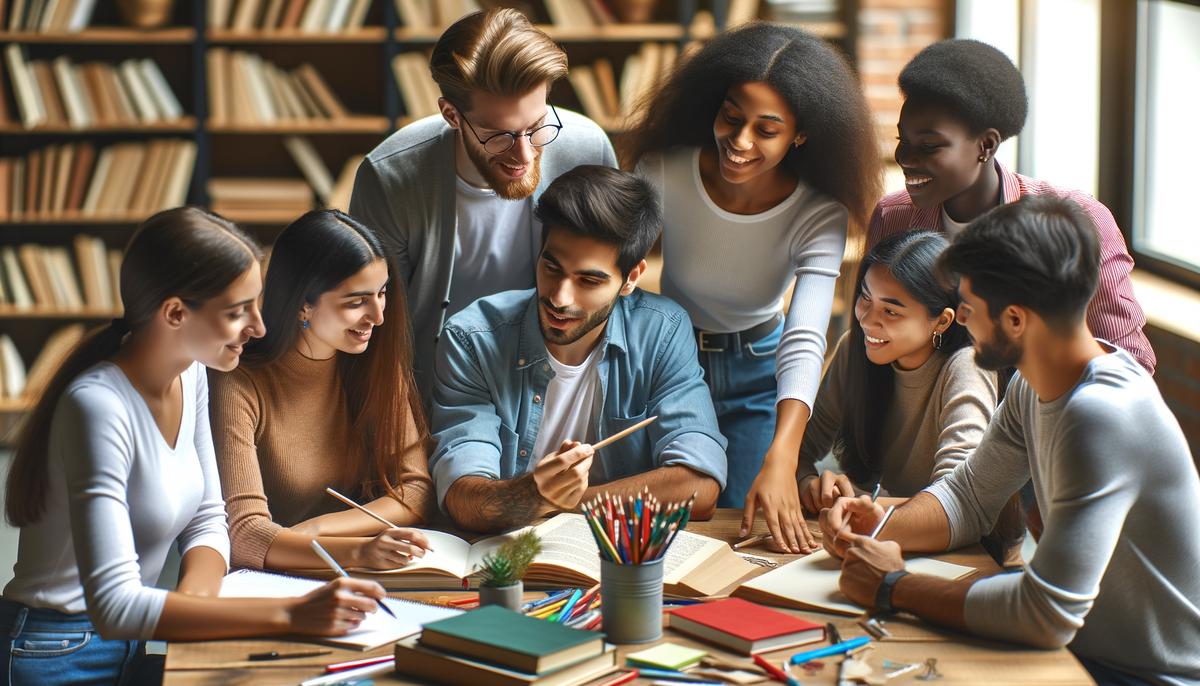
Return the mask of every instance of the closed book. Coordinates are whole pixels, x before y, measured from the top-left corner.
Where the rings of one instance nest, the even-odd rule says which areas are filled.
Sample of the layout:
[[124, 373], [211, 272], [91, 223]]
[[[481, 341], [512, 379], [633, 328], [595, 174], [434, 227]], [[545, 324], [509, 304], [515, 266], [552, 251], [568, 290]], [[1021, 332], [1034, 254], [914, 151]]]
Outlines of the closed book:
[[35, 60], [28, 63], [35, 85], [38, 90], [42, 104], [45, 109], [46, 119], [46, 124], [53, 126], [62, 126], [67, 124], [66, 112], [49, 63], [42, 60]]
[[84, 94], [77, 79], [77, 69], [66, 56], [61, 56], [52, 61], [52, 69], [58, 89], [62, 96], [69, 124], [76, 129], [81, 129], [90, 126], [94, 120]]
[[330, 0], [309, 0], [300, 21], [299, 27], [302, 32], [316, 32], [321, 30], [323, 22], [329, 11]]
[[9, 219], [12, 209], [12, 196], [13, 192], [12, 181], [13, 164], [15, 160], [4, 158], [0, 158], [0, 222]]
[[285, 147], [323, 204], [327, 204], [332, 194], [334, 179], [318, 153], [311, 143], [307, 139], [297, 136], [289, 136], [284, 139]]
[[26, 379], [24, 396], [32, 400], [37, 399], [45, 389], [65, 359], [82, 339], [85, 334], [85, 327], [81, 324], [72, 324], [57, 331], [49, 337], [43, 345], [41, 351], [30, 367]]
[[32, 292], [34, 302], [38, 307], [47, 308], [54, 308], [59, 305], [55, 296], [55, 290], [41, 258], [40, 246], [34, 245], [23, 245], [18, 248], [18, 254], [22, 268]]
[[0, 258], [6, 278], [11, 301], [16, 307], [24, 309], [33, 307], [35, 303], [34, 297], [30, 290], [25, 273], [21, 266], [16, 250], [11, 245], [0, 249]]
[[221, 30], [227, 28], [229, 21], [231, 8], [233, 0], [207, 0], [206, 5], [206, 14], [207, 28], [210, 30]]
[[45, 122], [46, 118], [45, 109], [40, 97], [40, 92], [24, 54], [22, 46], [15, 44], [9, 44], [5, 49], [5, 57], [14, 94], [23, 125], [27, 128], [32, 128]]
[[285, 0], [269, 0], [267, 6], [260, 24], [260, 28], [264, 31], [272, 31], [278, 28], [283, 12]]
[[622, 116], [620, 101], [614, 69], [610, 60], [606, 58], [599, 58], [593, 65], [593, 71], [606, 109], [612, 118], [618, 119]]
[[280, 23], [280, 29], [295, 30], [298, 26], [308, 0], [289, 0], [283, 13]]
[[6, 333], [0, 336], [0, 366], [3, 370], [3, 395], [7, 398], [17, 398], [23, 394], [26, 382], [26, 370], [24, 364], [14, 343]]
[[173, 140], [174, 153], [171, 157], [162, 188], [162, 193], [158, 198], [157, 205], [152, 211], [182, 206], [186, 203], [191, 183], [198, 151], [197, 145], [193, 140]]
[[66, 28], [67, 32], [79, 32], [86, 28], [90, 23], [96, 2], [96, 0], [77, 0]]
[[144, 81], [159, 111], [165, 119], [174, 120], [183, 116], [183, 110], [182, 106], [171, 89], [162, 71], [154, 60], [148, 58], [140, 60], [139, 65]]
[[332, 0], [322, 26], [324, 30], [332, 32], [340, 31], [344, 29], [352, 6], [352, 0]]
[[136, 60], [130, 59], [121, 63], [118, 68], [122, 83], [130, 95], [135, 107], [139, 121], [145, 123], [159, 121], [163, 114], [159, 111], [139, 68]]
[[425, 647], [410, 637], [395, 644], [396, 673], [436, 683], [453, 685], [470, 684], [474, 686], [574, 686], [585, 684], [616, 669], [616, 650], [611, 647], [598, 654], [552, 672], [539, 674], [517, 671], [484, 662], [445, 653]]
[[38, 216], [40, 206], [39, 201], [39, 195], [43, 150], [33, 150], [27, 155], [25, 169], [25, 191], [23, 204], [26, 212], [30, 217]]
[[103, 80], [107, 85], [105, 90], [111, 102], [119, 123], [123, 125], [132, 125], [138, 122], [138, 113], [132, 97], [118, 73], [117, 67], [105, 64], [101, 73]]
[[71, 169], [66, 202], [64, 210], [68, 212], [74, 212], [81, 209], [95, 158], [95, 148], [91, 142], [85, 141], [77, 144]]
[[349, 113], [319, 74], [311, 64], [304, 63], [296, 71], [305, 86], [328, 118], [339, 119], [347, 117]]
[[94, 257], [93, 243], [100, 239], [81, 234], [77, 234], [73, 239], [76, 258], [79, 268], [79, 275], [85, 301], [88, 308], [101, 309], [111, 309], [111, 304], [109, 300], [109, 287], [107, 281], [102, 281]]
[[773, 609], [738, 598], [731, 598], [718, 601], [687, 606], [674, 610], [670, 617], [670, 628], [745, 655], [772, 651], [823, 640], [825, 631], [822, 625]]
[[55, 163], [56, 167], [53, 172], [53, 188], [48, 211], [53, 215], [58, 215], [62, 213], [66, 206], [68, 192], [71, 173], [73, 166], [76, 149], [76, 144], [66, 144], [61, 147]]
[[212, 48], [206, 52], [206, 62], [208, 87], [209, 123], [215, 125], [227, 124], [230, 118], [229, 109], [229, 100], [227, 71], [228, 53], [225, 48]]
[[239, 0], [234, 13], [230, 28], [231, 31], [241, 33], [248, 33], [254, 30], [260, 7], [261, 0]]
[[60, 146], [51, 145], [43, 149], [38, 193], [37, 198], [37, 208], [40, 216], [46, 217], [50, 214], [55, 186], [55, 178], [58, 167], [57, 162], [60, 155]]
[[123, 256], [122, 250], [117, 249], [107, 251], [107, 257], [108, 269], [111, 281], [111, 297], [119, 313], [123, 308], [123, 303], [120, 293], [120, 272]]
[[372, 0], [354, 0], [346, 21], [345, 29], [360, 29], [364, 27], [367, 15], [370, 9]]
[[604, 649], [603, 634], [570, 628], [560, 624], [531, 617], [497, 606], [486, 606], [474, 611], [426, 625], [420, 639], [421, 646], [437, 649], [524, 672], [541, 673], [554, 670], [602, 653]]

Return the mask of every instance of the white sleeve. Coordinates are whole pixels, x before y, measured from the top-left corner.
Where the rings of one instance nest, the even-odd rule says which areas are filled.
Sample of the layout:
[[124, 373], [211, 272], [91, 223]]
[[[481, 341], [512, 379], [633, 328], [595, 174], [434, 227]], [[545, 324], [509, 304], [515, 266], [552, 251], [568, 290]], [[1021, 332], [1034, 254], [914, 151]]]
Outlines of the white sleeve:
[[152, 636], [166, 599], [167, 591], [143, 585], [127, 499], [128, 482], [134, 455], [134, 434], [127, 408], [112, 391], [97, 385], [69, 390], [59, 400], [54, 417], [50, 445], [50, 460], [60, 462], [65, 476], [72, 535], [79, 573], [90, 617], [103, 639], [145, 639]]
[[195, 420], [194, 443], [204, 481], [203, 497], [196, 513], [182, 531], [177, 540], [179, 553], [181, 557], [194, 547], [205, 546], [216, 551], [224, 558], [227, 570], [230, 562], [230, 545], [224, 500], [222, 494], [211, 431], [208, 396], [207, 372], [203, 366], [196, 363], [189, 372], [195, 374]]

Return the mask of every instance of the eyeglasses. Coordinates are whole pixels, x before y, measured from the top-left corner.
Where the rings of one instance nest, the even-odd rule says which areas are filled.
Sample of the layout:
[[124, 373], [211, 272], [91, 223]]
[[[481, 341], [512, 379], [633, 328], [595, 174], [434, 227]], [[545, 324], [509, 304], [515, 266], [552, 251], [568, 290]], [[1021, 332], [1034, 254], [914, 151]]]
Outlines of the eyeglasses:
[[561, 119], [553, 105], [547, 103], [556, 118], [557, 124], [546, 124], [528, 133], [517, 133], [505, 131], [492, 135], [485, 139], [480, 137], [460, 109], [458, 114], [466, 124], [486, 152], [493, 155], [498, 155], [506, 152], [512, 148], [520, 137], [528, 137], [532, 147], [543, 147], [554, 141], [558, 136], [562, 128]]

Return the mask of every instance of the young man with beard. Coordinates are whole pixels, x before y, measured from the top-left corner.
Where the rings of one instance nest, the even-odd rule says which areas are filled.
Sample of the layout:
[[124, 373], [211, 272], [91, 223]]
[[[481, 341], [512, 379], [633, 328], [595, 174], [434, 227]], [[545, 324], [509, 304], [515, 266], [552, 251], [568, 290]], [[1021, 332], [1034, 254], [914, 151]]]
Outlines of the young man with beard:
[[[1101, 250], [1094, 226], [1080, 207], [1064, 197], [1027, 197], [982, 215], [958, 236], [940, 259], [947, 273], [958, 275], [962, 300], [957, 317], [974, 339], [977, 364], [994, 370], [1014, 365], [1018, 371], [976, 452], [946, 477], [898, 508], [875, 541], [867, 535], [881, 519], [883, 510], [866, 498], [843, 498], [820, 516], [827, 549], [844, 558], [840, 588], [851, 600], [879, 611], [905, 610], [934, 622], [990, 637], [1044, 647], [1068, 646], [1100, 684], [1200, 684], [1200, 509], [1200, 483], [1186, 439], [1149, 375], [1130, 353], [1091, 335], [1084, 316], [1097, 287]], [[1046, 524], [1035, 554], [1020, 573], [953, 581], [905, 572], [901, 553], [940, 551], [976, 542], [1009, 496], [1030, 478]]]
[[531, 210], [541, 192], [559, 175], [583, 163], [616, 166], [616, 158], [606, 134], [591, 119], [548, 104], [549, 87], [567, 73], [567, 56], [553, 41], [514, 9], [499, 9], [467, 15], [446, 29], [434, 47], [429, 66], [443, 96], [438, 101], [441, 113], [412, 123], [392, 135], [366, 157], [357, 173], [349, 212], [376, 231], [394, 254], [407, 295], [414, 336], [414, 369], [426, 403], [430, 395], [435, 345], [446, 318], [483, 296], [510, 289], [531, 287], [540, 234]]
[[[636, 288], [647, 266], [644, 257], [661, 229], [661, 210], [652, 187], [640, 177], [601, 166], [582, 166], [557, 178], [540, 198], [536, 211], [543, 227], [535, 290], [510, 291], [483, 298], [450, 319], [439, 342], [430, 426], [438, 445], [430, 462], [439, 504], [459, 526], [472, 531], [496, 531], [522, 525], [551, 512], [572, 510], [598, 489], [615, 494], [634, 494], [647, 485], [661, 502], [684, 501], [696, 494], [693, 519], [710, 517], [727, 474], [725, 446], [697, 357], [695, 338], [688, 314], [672, 301]], [[653, 415], [658, 420], [596, 453], [591, 444]]]

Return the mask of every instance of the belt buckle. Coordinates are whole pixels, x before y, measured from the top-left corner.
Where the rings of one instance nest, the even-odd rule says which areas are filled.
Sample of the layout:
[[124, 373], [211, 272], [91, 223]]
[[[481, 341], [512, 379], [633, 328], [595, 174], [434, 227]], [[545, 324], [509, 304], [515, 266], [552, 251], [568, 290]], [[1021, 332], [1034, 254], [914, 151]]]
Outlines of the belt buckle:
[[726, 350], [725, 346], [714, 347], [708, 345], [706, 336], [711, 332], [702, 331], [698, 332], [698, 338], [699, 350], [702, 352], [725, 352]]

